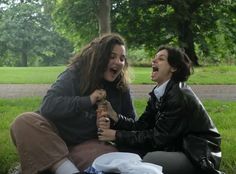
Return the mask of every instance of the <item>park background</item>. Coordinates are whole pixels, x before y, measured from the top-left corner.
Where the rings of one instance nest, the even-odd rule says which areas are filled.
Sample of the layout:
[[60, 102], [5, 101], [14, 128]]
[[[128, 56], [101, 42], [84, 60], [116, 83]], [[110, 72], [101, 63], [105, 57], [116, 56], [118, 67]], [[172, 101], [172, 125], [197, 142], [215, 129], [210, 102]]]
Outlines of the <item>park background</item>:
[[[180, 47], [189, 55], [195, 67], [195, 72], [189, 80], [190, 85], [198, 84], [203, 85], [236, 85], [236, 79], [236, 2], [229, 0], [150, 0], [146, 1], [140, 0], [0, 0], [0, 84], [46, 84], [54, 83], [58, 74], [65, 69], [68, 60], [93, 38], [105, 33], [116, 32], [122, 35], [126, 39], [128, 50], [128, 60], [131, 66], [132, 84], [150, 84], [150, 70], [144, 67], [149, 66], [157, 47], [162, 44], [167, 44]], [[9, 135], [9, 125], [17, 115], [23, 112], [36, 110], [41, 102], [41, 97], [26, 98], [8, 99], [0, 98], [0, 174], [6, 174], [11, 167], [19, 160]], [[234, 147], [236, 143], [235, 133], [236, 123], [235, 118], [236, 106], [235, 101], [203, 100], [203, 102], [222, 135], [222, 147], [223, 157], [221, 169], [228, 174], [236, 173], [236, 152]], [[139, 115], [143, 111], [147, 98], [142, 99], [133, 99]]]

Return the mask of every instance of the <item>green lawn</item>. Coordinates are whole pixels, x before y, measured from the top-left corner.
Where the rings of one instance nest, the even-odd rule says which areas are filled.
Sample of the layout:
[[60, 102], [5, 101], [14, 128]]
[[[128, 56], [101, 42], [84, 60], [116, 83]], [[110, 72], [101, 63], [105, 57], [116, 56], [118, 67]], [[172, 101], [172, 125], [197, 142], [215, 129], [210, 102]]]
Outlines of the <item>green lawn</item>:
[[[208, 100], [204, 102], [205, 106], [218, 128], [222, 136], [222, 145], [223, 159], [221, 167], [227, 174], [231, 174], [236, 173], [236, 162], [235, 149], [236, 139], [235, 134], [236, 130], [236, 120], [235, 118], [236, 102], [218, 101]], [[14, 162], [18, 161], [18, 158], [15, 149], [10, 139], [9, 132], [9, 128], [10, 124], [18, 114], [27, 111], [33, 111], [37, 109], [42, 98], [9, 99], [0, 99], [0, 164], [0, 174], [6, 174], [9, 168]], [[59, 67], [29, 67], [25, 68], [21, 67], [17, 68], [4, 67], [0, 67], [0, 84], [50, 84], [54, 82], [59, 74], [67, 67], [61, 66]], [[209, 67], [202, 67], [196, 68], [194, 73], [189, 80], [189, 84], [236, 84], [236, 66], [213, 66]], [[135, 67], [130, 69], [133, 77], [132, 84], [151, 84], [150, 76], [151, 72], [151, 68]], [[143, 111], [146, 101], [144, 100], [135, 100], [135, 104], [137, 111], [139, 114]]]
[[[59, 66], [57, 67], [0, 67], [0, 84], [50, 84], [54, 82], [61, 71], [62, 72], [66, 67], [64, 66]], [[194, 73], [190, 78], [188, 82], [190, 84], [236, 84], [236, 66], [210, 66], [208, 67], [203, 67], [195, 68]], [[151, 68], [145, 67], [131, 67], [130, 72], [132, 79], [132, 84], [150, 84], [154, 83], [150, 80]]]
[[[221, 168], [224, 171], [228, 174], [236, 173], [236, 162], [235, 149], [236, 139], [235, 135], [236, 129], [236, 121], [235, 117], [236, 103], [234, 102], [218, 101], [212, 100], [208, 100], [203, 102], [205, 106], [218, 128], [220, 133], [222, 134], [222, 146], [223, 158]], [[18, 161], [18, 159], [15, 148], [12, 144], [10, 139], [9, 130], [10, 124], [18, 114], [28, 111], [33, 111], [37, 109], [40, 103], [41, 98], [27, 98], [23, 99], [0, 99], [0, 151], [0, 174], [6, 174], [11, 165]], [[141, 114], [147, 101], [140, 99], [134, 101], [135, 106], [139, 115]]]
[[54, 82], [59, 74], [67, 67], [61, 66], [56, 66], [54, 67], [0, 67], [0, 84], [50, 84]]

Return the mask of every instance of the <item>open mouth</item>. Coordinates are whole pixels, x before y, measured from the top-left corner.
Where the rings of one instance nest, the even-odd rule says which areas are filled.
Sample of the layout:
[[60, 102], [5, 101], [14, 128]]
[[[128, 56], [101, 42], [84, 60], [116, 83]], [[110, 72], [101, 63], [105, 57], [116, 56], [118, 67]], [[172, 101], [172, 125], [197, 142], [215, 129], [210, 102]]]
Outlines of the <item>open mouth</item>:
[[114, 75], [118, 73], [118, 69], [114, 68], [110, 68], [109, 71]]
[[154, 72], [158, 72], [159, 68], [157, 67], [152, 67], [152, 71]]

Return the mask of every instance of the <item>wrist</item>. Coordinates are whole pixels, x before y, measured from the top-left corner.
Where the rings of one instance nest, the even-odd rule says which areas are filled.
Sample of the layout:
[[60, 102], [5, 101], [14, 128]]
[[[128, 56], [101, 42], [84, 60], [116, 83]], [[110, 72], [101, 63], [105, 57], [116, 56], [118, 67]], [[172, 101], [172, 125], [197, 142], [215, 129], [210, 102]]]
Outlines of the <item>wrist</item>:
[[115, 123], [119, 122], [118, 121], [118, 115], [115, 111], [113, 114], [113, 118], [112, 118]]

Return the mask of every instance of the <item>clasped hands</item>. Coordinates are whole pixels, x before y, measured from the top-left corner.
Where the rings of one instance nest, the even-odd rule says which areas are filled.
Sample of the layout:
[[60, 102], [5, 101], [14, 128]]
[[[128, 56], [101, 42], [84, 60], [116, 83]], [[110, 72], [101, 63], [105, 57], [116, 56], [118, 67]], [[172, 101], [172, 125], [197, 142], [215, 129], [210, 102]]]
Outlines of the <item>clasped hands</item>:
[[102, 105], [98, 106], [97, 113], [97, 119], [98, 135], [98, 139], [101, 141], [111, 141], [115, 140], [115, 138], [116, 130], [110, 129], [111, 119], [115, 122], [119, 121], [118, 120], [118, 116], [116, 112], [113, 109], [110, 103], [106, 100]]

